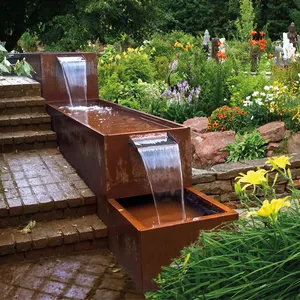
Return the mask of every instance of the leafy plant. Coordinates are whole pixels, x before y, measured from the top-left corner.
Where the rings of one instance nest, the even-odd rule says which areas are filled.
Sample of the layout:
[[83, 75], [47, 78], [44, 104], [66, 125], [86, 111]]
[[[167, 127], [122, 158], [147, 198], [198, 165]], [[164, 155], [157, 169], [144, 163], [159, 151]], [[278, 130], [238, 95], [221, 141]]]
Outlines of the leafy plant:
[[214, 110], [208, 120], [207, 129], [210, 131], [217, 131], [232, 130], [237, 131], [240, 129], [244, 127], [246, 116], [245, 110], [241, 108], [236, 106], [234, 107], [233, 108], [225, 105]]
[[240, 16], [235, 22], [235, 24], [237, 28], [237, 32], [239, 37], [242, 41], [246, 41], [248, 38], [249, 32], [257, 26], [254, 24], [255, 14], [252, 1], [250, 0], [241, 0], [239, 1], [240, 7]]
[[7, 49], [6, 51], [5, 47], [0, 44], [0, 74], [5, 73], [10, 73], [12, 68], [10, 62], [6, 59]]
[[197, 116], [201, 116], [205, 115], [199, 108], [199, 102], [200, 86], [193, 88], [189, 85], [187, 81], [178, 82], [176, 86], [172, 88], [169, 87], [160, 97], [167, 99], [168, 109], [164, 112], [163, 117], [176, 122], [182, 123], [189, 118]]
[[253, 131], [252, 133], [243, 135], [236, 134], [235, 138], [235, 142], [233, 144], [229, 144], [221, 150], [229, 151], [229, 155], [227, 158], [227, 162], [235, 162], [255, 159], [262, 158], [266, 156], [266, 145], [268, 142], [262, 139], [260, 133], [257, 131]]
[[25, 58], [23, 58], [20, 62], [18, 59], [15, 65], [16, 66], [12, 66], [10, 62], [6, 59], [7, 51], [0, 43], [0, 74], [5, 73], [10, 73], [13, 71], [19, 76], [27, 76], [31, 77], [31, 73], [35, 71], [33, 70], [32, 66], [28, 63], [27, 63]]
[[260, 222], [254, 222], [250, 223], [245, 221], [236, 222], [228, 228], [216, 231], [202, 231], [197, 242], [182, 250], [180, 258], [174, 260], [170, 266], [163, 267], [163, 271], [156, 280], [159, 286], [159, 291], [147, 293], [146, 299], [150, 300], [193, 299], [233, 299], [237, 300], [252, 299], [298, 299], [300, 286], [299, 274], [300, 257], [299, 253], [300, 241], [300, 208], [288, 208], [288, 212], [282, 212], [275, 226], [266, 226]]
[[292, 201], [300, 196], [294, 193], [295, 190], [290, 170], [286, 167], [290, 164], [288, 156], [269, 158], [265, 163], [271, 165], [273, 170], [277, 171], [272, 186], [268, 185], [268, 171], [261, 169], [250, 171], [236, 178], [238, 181], [235, 186], [236, 192], [244, 197], [248, 197], [246, 187], [253, 187], [253, 192], [248, 196], [252, 196], [258, 186], [264, 191], [263, 195], [268, 197], [262, 202], [258, 197], [259, 209], [250, 211], [246, 218], [213, 231], [202, 231], [197, 241], [181, 251], [181, 256], [173, 261], [170, 266], [163, 267], [163, 272], [154, 280], [158, 285], [159, 289], [153, 292], [149, 292], [145, 295], [147, 300], [224, 299], [244, 300], [265, 299], [299, 299], [300, 282], [299, 277], [300, 257], [299, 253], [300, 241], [300, 210], [299, 203], [294, 201], [292, 206], [288, 197], [276, 199], [274, 187], [279, 174], [286, 178], [290, 185], [292, 193]]

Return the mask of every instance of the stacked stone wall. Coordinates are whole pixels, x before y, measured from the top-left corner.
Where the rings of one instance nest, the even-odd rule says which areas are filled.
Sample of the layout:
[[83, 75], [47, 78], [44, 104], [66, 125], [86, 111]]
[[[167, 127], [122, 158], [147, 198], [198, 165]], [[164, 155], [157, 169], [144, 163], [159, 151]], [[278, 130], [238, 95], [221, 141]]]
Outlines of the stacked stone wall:
[[[270, 167], [265, 165], [266, 159], [258, 159], [244, 162], [230, 163], [218, 164], [207, 170], [205, 169], [193, 169], [193, 187], [198, 190], [206, 194], [223, 203], [232, 203], [233, 208], [239, 208], [240, 204], [234, 190], [235, 178], [241, 173], [246, 173], [250, 170], [256, 170], [258, 167], [263, 169], [270, 170]], [[290, 166], [292, 177], [296, 187], [300, 181], [300, 154], [292, 156]], [[287, 181], [281, 176], [279, 176], [275, 186], [278, 198], [289, 194], [288, 185]], [[269, 181], [273, 182], [276, 171], [269, 172]]]

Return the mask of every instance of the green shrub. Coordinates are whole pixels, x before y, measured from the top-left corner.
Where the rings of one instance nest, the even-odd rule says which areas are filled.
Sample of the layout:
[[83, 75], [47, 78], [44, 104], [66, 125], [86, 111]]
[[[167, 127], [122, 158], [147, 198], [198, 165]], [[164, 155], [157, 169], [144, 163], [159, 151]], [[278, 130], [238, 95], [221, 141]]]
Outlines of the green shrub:
[[252, 103], [252, 104], [245, 107], [244, 108], [247, 115], [245, 120], [245, 124], [244, 125], [247, 130], [253, 129], [266, 124], [266, 123], [279, 120], [281, 119], [274, 114], [270, 112], [270, 111], [265, 105], [261, 105], [255, 102]]
[[210, 131], [219, 131], [230, 130], [239, 131], [240, 129], [244, 127], [246, 116], [245, 110], [236, 106], [234, 107], [222, 106], [213, 111], [211, 115], [208, 120], [207, 129]]
[[169, 62], [167, 57], [165, 56], [156, 56], [153, 63], [156, 73], [156, 79], [164, 81], [166, 81], [168, 76], [169, 70]]
[[155, 72], [147, 54], [143, 53], [141, 53], [129, 52], [127, 56], [123, 58], [120, 62], [121, 63], [124, 69], [124, 73], [123, 71], [122, 76], [120, 79], [123, 81], [128, 81], [137, 82], [139, 78], [140, 79], [145, 82], [153, 82]]
[[256, 91], [261, 92], [259, 91], [264, 91], [264, 87], [270, 82], [266, 77], [265, 74], [261, 74], [253, 76], [249, 74], [246, 74], [242, 72], [239, 72], [238, 75], [234, 75], [229, 78], [228, 79], [226, 83], [231, 94], [230, 101], [231, 105], [241, 105], [241, 101], [246, 99], [246, 97], [250, 95], [254, 92]]
[[228, 59], [223, 63], [217, 63], [213, 60], [206, 57], [202, 50], [198, 49], [200, 50], [194, 52], [194, 54], [189, 58], [192, 60], [190, 63], [186, 63], [186, 67], [185, 71], [187, 80], [189, 81], [192, 86], [201, 85], [201, 93], [199, 99], [199, 109], [209, 115], [217, 108], [224, 105], [226, 101], [230, 96], [227, 84], [226, 83], [229, 77], [232, 76], [232, 69], [233, 67], [232, 60]]
[[140, 110], [140, 108], [141, 108], [139, 103], [135, 100], [120, 100], [118, 103], [121, 105], [128, 107], [133, 109]]
[[163, 271], [156, 280], [159, 287], [158, 291], [147, 293], [145, 299], [154, 300], [219, 299], [247, 300], [256, 299], [299, 299], [300, 282], [299, 278], [300, 274], [300, 210], [297, 205], [294, 209], [290, 207], [286, 212], [281, 212], [275, 226], [266, 226], [261, 222], [253, 222], [240, 221], [226, 229], [215, 231], [202, 231], [197, 242], [182, 250], [180, 258], [174, 260], [170, 266], [163, 267]]
[[124, 89], [124, 86], [120, 81], [117, 73], [113, 73], [110, 77], [106, 79], [106, 83], [99, 89], [99, 94], [102, 99], [112, 101], [118, 101], [118, 100]]
[[235, 162], [255, 159], [262, 158], [266, 156], [266, 145], [268, 142], [262, 139], [260, 133], [256, 130], [251, 133], [242, 135], [236, 134], [235, 138], [235, 142], [233, 144], [229, 144], [221, 150], [229, 151], [229, 155], [226, 160], [229, 162]]

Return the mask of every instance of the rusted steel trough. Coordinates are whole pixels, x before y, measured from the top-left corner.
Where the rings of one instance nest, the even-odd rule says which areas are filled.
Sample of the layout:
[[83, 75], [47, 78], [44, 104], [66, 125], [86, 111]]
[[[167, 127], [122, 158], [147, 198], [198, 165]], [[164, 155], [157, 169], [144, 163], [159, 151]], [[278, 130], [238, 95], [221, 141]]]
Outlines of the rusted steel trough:
[[[42, 94], [46, 100], [47, 108], [52, 120], [52, 125], [58, 136], [59, 147], [64, 156], [77, 171], [97, 197], [98, 215], [108, 226], [110, 248], [119, 262], [128, 274], [143, 291], [155, 289], [156, 285], [152, 282], [152, 278], [156, 277], [161, 270], [161, 266], [169, 264], [171, 259], [179, 255], [181, 248], [195, 241], [201, 229], [211, 229], [225, 222], [236, 220], [239, 216], [236, 212], [211, 198], [190, 187], [192, 183], [191, 174], [190, 129], [178, 124], [124, 107], [117, 104], [98, 99], [97, 68], [95, 53], [38, 53], [36, 54], [25, 54], [27, 61], [31, 63], [37, 72], [35, 79], [41, 82]], [[182, 168], [183, 182], [185, 189], [185, 200], [190, 216], [187, 220], [182, 221], [175, 218], [171, 221], [156, 225], [146, 221], [152, 218], [154, 212], [151, 191], [146, 172], [142, 160], [134, 147], [130, 144], [130, 136], [147, 134], [158, 132], [167, 132], [176, 140], [179, 146]], [[84, 56], [87, 63], [87, 104], [91, 107], [88, 111], [82, 110], [73, 110], [67, 107], [68, 103], [68, 96], [57, 56], [79, 56]], [[172, 205], [165, 208], [166, 214], [173, 215]]]

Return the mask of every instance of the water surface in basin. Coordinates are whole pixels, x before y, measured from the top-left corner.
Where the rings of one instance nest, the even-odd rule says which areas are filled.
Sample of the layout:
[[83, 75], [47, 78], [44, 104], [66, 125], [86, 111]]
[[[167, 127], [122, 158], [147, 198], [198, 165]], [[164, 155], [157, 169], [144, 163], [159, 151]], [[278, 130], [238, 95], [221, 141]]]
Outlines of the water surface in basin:
[[128, 112], [124, 110], [109, 105], [105, 105], [77, 106], [78, 107], [61, 106], [57, 105], [57, 108], [62, 112], [79, 121], [85, 125], [101, 133], [106, 134], [132, 133], [135, 132], [159, 129], [165, 129], [169, 127], [146, 118], [142, 116], [137, 113]]
[[[180, 201], [168, 198], [163, 199], [159, 204], [160, 225], [157, 218], [156, 209], [151, 195], [147, 195], [145, 196], [140, 196], [128, 198], [120, 199], [117, 200], [131, 215], [145, 227], [150, 227], [150, 228], [174, 222], [182, 222], [182, 218], [181, 209], [182, 205]], [[185, 192], [185, 204], [186, 220], [189, 221], [194, 220], [198, 220], [201, 216], [205, 216], [215, 214], [220, 212], [218, 210], [209, 207], [199, 200], [196, 196], [189, 192]]]

